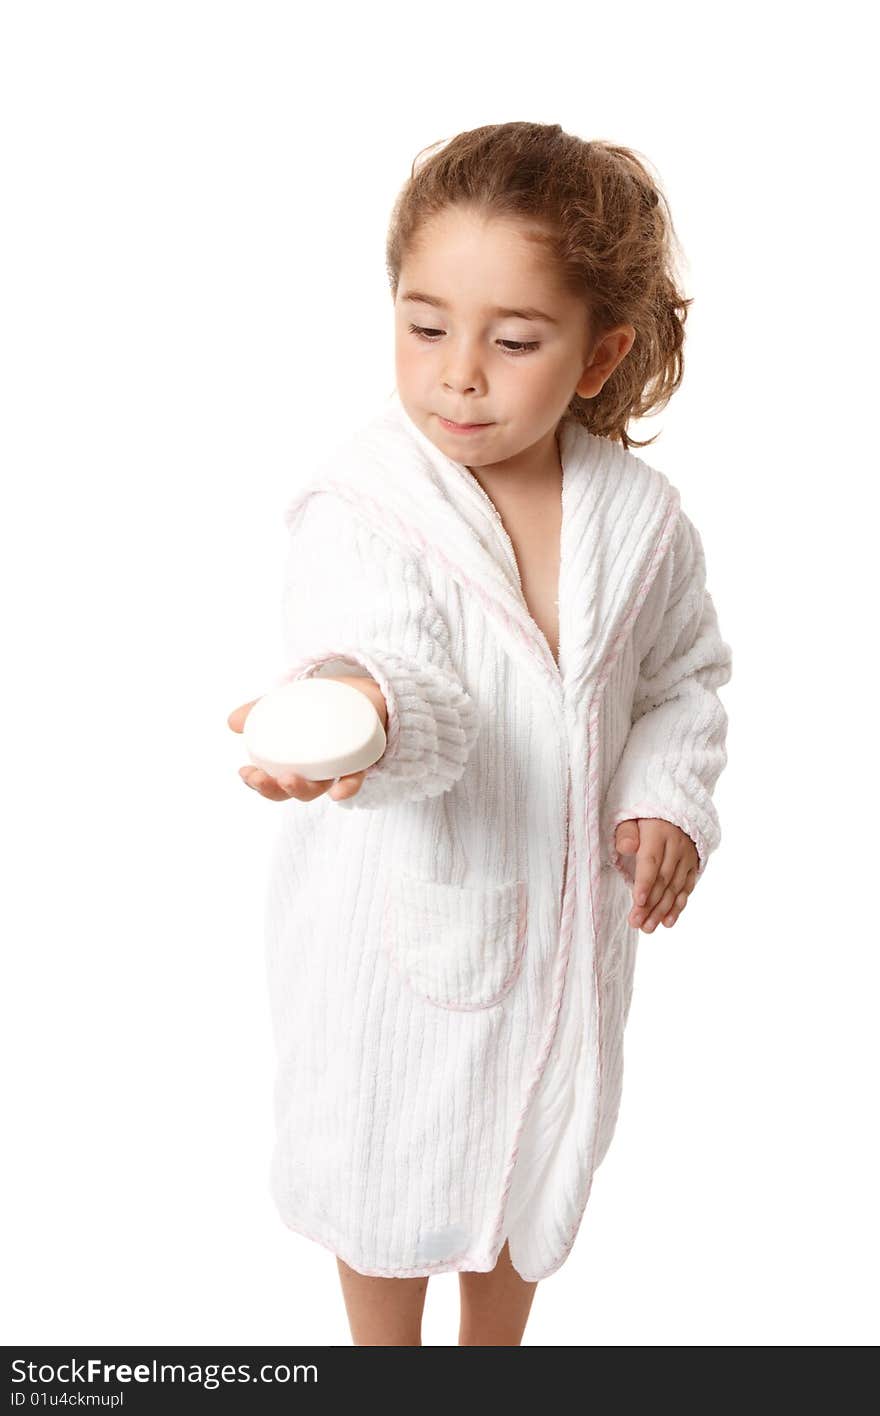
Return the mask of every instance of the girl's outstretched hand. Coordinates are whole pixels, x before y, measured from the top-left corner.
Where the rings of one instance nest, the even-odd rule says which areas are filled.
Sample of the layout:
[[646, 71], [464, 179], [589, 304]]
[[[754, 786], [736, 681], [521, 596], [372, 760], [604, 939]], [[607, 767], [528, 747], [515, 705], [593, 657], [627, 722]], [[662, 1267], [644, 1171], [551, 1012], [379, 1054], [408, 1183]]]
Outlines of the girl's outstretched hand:
[[[360, 788], [367, 769], [335, 779], [313, 781], [294, 776], [276, 779], [252, 763], [239, 768], [239, 775], [244, 782], [269, 800], [284, 801], [293, 798], [308, 802], [328, 792], [332, 799], [339, 800], [354, 796]], [[248, 715], [258, 699], [239, 706], [227, 717], [228, 726], [237, 733], [241, 733]]]
[[638, 818], [619, 822], [615, 832], [615, 847], [621, 855], [636, 855], [635, 878], [633, 889], [633, 908], [629, 916], [630, 926], [652, 932], [661, 919], [665, 927], [673, 927], [695, 886], [699, 857], [693, 840], [676, 825], [660, 818]]

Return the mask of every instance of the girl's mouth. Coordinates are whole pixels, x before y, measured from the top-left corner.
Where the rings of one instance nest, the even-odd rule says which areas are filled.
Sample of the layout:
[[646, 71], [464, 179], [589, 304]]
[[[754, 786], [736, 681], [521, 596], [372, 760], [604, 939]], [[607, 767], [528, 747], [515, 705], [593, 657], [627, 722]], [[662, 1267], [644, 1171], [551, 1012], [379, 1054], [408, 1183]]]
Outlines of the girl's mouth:
[[439, 420], [443, 426], [451, 432], [462, 433], [471, 433], [492, 425], [489, 423], [473, 423], [465, 424], [455, 423], [448, 420], [437, 414]]

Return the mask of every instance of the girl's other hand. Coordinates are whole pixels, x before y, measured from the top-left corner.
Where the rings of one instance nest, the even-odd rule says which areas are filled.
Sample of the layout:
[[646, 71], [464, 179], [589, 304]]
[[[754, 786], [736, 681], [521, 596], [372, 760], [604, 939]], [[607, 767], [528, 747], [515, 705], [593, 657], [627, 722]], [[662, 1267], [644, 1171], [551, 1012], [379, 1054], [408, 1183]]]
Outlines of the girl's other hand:
[[[335, 779], [312, 781], [293, 775], [276, 779], [252, 763], [239, 768], [239, 775], [244, 783], [271, 801], [285, 801], [292, 798], [308, 802], [328, 792], [333, 800], [341, 800], [354, 796], [360, 788], [367, 769]], [[232, 712], [227, 719], [228, 725], [234, 732], [241, 733], [248, 715], [258, 699], [241, 705]]]
[[661, 921], [666, 928], [672, 927], [686, 906], [689, 897], [695, 887], [699, 858], [694, 841], [676, 825], [661, 818], [634, 818], [618, 823], [615, 833], [615, 847], [621, 855], [635, 856], [635, 878], [633, 888], [633, 906], [628, 919], [630, 926], [651, 933]]

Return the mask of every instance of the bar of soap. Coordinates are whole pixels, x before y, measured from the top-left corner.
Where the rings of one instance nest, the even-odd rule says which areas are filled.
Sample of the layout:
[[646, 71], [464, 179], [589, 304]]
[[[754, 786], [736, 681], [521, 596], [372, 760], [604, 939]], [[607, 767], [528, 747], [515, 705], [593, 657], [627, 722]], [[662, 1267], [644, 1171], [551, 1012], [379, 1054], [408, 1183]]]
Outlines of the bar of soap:
[[366, 769], [381, 757], [386, 747], [386, 734], [376, 710], [365, 694], [350, 685], [328, 678], [313, 677], [296, 680], [271, 690], [251, 708], [243, 726], [243, 741], [252, 762], [273, 777], [295, 774], [311, 781], [324, 781]]

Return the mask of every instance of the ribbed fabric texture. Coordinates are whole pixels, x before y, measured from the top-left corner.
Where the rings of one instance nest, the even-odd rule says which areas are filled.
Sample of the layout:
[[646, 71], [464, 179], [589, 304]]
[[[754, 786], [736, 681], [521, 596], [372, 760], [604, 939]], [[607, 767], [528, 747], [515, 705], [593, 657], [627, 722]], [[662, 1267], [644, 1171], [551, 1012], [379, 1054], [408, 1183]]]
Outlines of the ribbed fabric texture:
[[[622, 758], [606, 796], [605, 817], [609, 858], [631, 884], [634, 878], [631, 860], [619, 856], [614, 844], [615, 827], [624, 819], [660, 817], [677, 825], [694, 840], [699, 858], [697, 877], [703, 876], [710, 853], [721, 843], [721, 824], [711, 794], [726, 763], [727, 713], [715, 690], [731, 679], [731, 648], [721, 639], [714, 602], [706, 588], [704, 551], [699, 533], [685, 513], [680, 511], [675, 541], [654, 590], [654, 601], [664, 600], [662, 614], [654, 637], [641, 660], [631, 712], [632, 723]], [[645, 617], [649, 624], [656, 611], [652, 605]]]
[[271, 1186], [282, 1219], [367, 1274], [402, 1277], [493, 1268], [505, 1239], [522, 1278], [543, 1279], [561, 1265], [575, 1240], [597, 1169], [612, 1139], [621, 1098], [624, 1035], [639, 936], [626, 922], [632, 899], [612, 828], [628, 816], [655, 815], [681, 826], [698, 846], [701, 875], [721, 836], [711, 794], [725, 758], [726, 715], [715, 690], [730, 677], [731, 659], [706, 588], [702, 545], [666, 477], [617, 445], [564, 425], [559, 667], [523, 599], [512, 548], [497, 512], [465, 467], [445, 457], [410, 423], [398, 402], [362, 431], [292, 505], [284, 594], [284, 671], [281, 678], [366, 671], [379, 682], [389, 707], [388, 746], [353, 799], [283, 803], [266, 909], [267, 973], [278, 1060]]
[[447, 649], [448, 636], [437, 613], [429, 605], [415, 564], [406, 562], [389, 544], [371, 532], [337, 497], [316, 492], [304, 504], [291, 530], [284, 591], [285, 650], [290, 666], [274, 685], [317, 675], [334, 676], [351, 671], [341, 659], [358, 666], [379, 684], [387, 705], [386, 749], [380, 761], [367, 769], [359, 793], [338, 803], [345, 810], [370, 810], [441, 794], [460, 778], [479, 727], [475, 706], [454, 673]]

